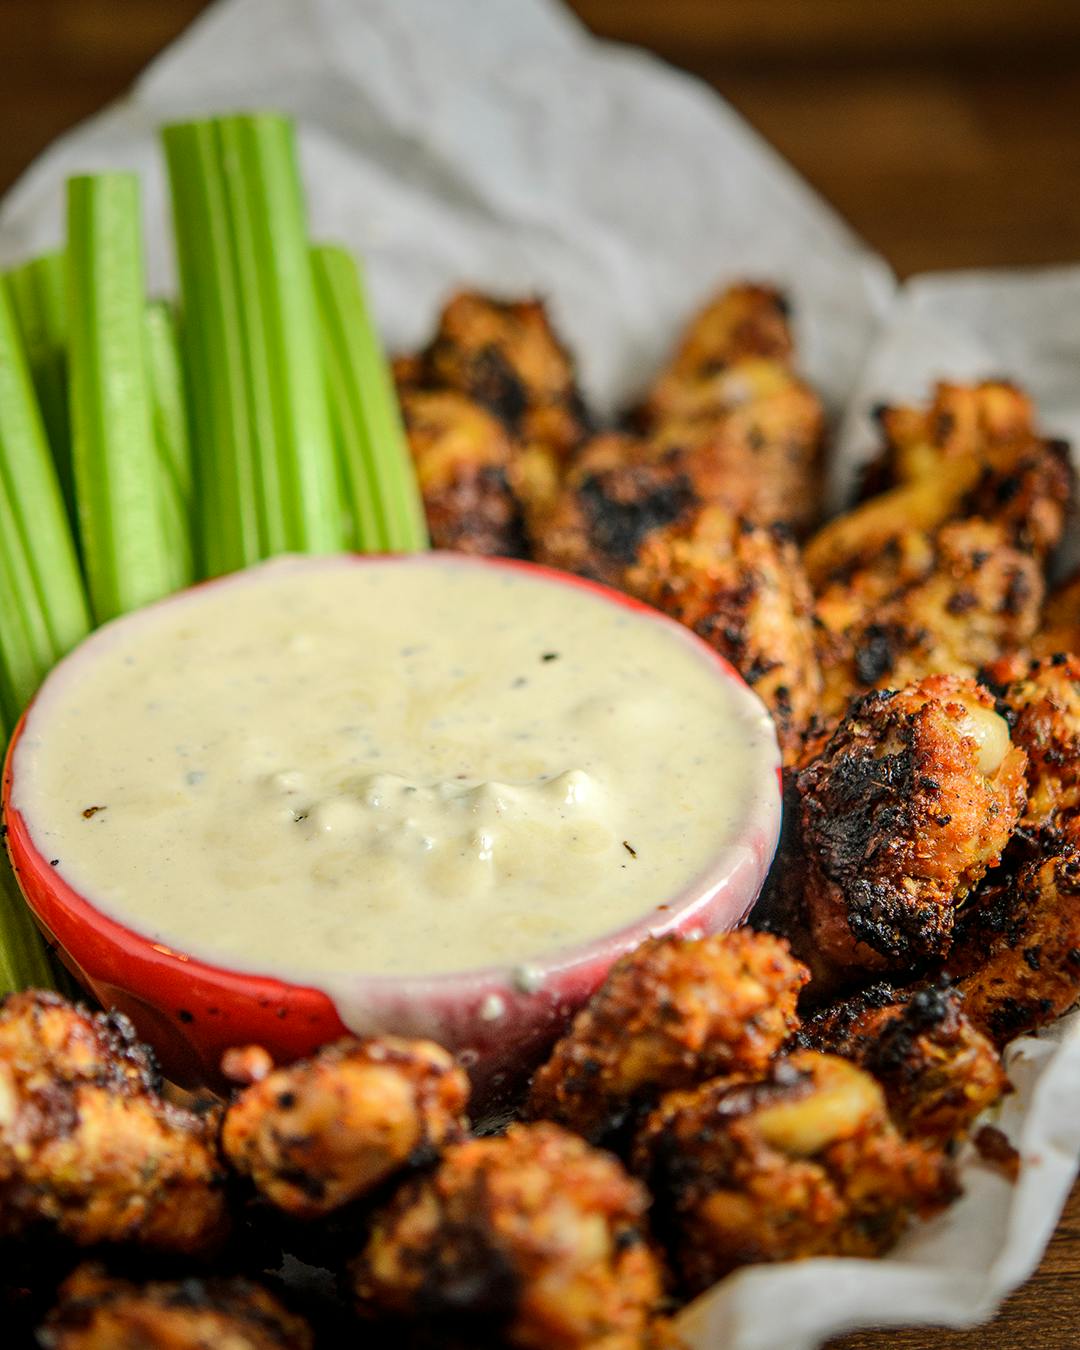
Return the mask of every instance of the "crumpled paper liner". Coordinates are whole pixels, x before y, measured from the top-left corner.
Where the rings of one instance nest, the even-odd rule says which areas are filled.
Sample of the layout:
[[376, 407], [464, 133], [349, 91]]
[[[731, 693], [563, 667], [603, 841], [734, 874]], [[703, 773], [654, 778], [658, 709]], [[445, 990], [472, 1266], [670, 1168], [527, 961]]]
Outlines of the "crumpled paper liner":
[[[541, 293], [579, 356], [587, 394], [605, 412], [632, 398], [669, 349], [679, 326], [712, 289], [742, 276], [777, 282], [794, 300], [800, 360], [840, 423], [829, 488], [834, 506], [847, 496], [853, 469], [875, 443], [867, 412], [879, 399], [923, 399], [932, 379], [1011, 374], [1032, 390], [1049, 431], [1080, 440], [1080, 268], [925, 276], [898, 290], [888, 269], [739, 117], [707, 88], [636, 50], [598, 42], [552, 0], [222, 0], [149, 68], [128, 97], [58, 142], [29, 170], [0, 208], [0, 266], [58, 244], [63, 234], [63, 179], [72, 173], [112, 167], [134, 168], [143, 175], [150, 284], [172, 290], [171, 246], [156, 129], [164, 120], [240, 108], [275, 107], [298, 118], [313, 233], [351, 245], [366, 258], [379, 322], [392, 348], [415, 347], [429, 334], [440, 301], [462, 282], [507, 295]], [[1016, 1091], [994, 1117], [1023, 1155], [1015, 1187], [971, 1158], [964, 1166], [965, 1197], [935, 1222], [915, 1227], [896, 1251], [883, 1261], [823, 1260], [746, 1269], [698, 1300], [682, 1317], [693, 1350], [806, 1350], [831, 1333], [857, 1326], [929, 1322], [962, 1325], [982, 1319], [1036, 1267], [1071, 1185], [1080, 1151], [1080, 1016], [1073, 1015], [1042, 1037], [1016, 1043], [1009, 1058]]]

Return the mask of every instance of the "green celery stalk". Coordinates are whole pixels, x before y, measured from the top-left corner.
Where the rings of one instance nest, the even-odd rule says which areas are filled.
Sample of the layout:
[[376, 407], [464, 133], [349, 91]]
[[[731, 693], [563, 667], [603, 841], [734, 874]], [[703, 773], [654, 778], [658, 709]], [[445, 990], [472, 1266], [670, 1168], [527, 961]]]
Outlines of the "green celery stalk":
[[424, 511], [392, 377], [372, 319], [359, 266], [348, 250], [335, 246], [319, 246], [311, 250], [332, 416], [353, 527], [352, 545], [362, 551], [422, 552], [429, 544]]
[[71, 533], [27, 363], [6, 289], [0, 286], [0, 699], [5, 723], [12, 725], [48, 670], [88, 632], [90, 620]]
[[57, 980], [49, 959], [47, 947], [20, 892], [14, 873], [6, 856], [0, 856], [0, 996], [26, 988], [56, 988]]
[[318, 322], [293, 130], [287, 118], [264, 114], [232, 116], [167, 126], [163, 134], [171, 187], [181, 287], [184, 338], [192, 399], [203, 565], [212, 576], [282, 551], [323, 552], [344, 548], [347, 539], [318, 335]]
[[145, 289], [138, 178], [128, 173], [108, 173], [71, 178], [68, 183], [69, 332], [70, 397], [75, 487], [86, 574], [95, 618], [99, 623], [164, 596], [173, 589], [173, 573], [164, 526], [148, 364], [145, 349]]
[[67, 267], [64, 252], [53, 252], [32, 260], [10, 271], [5, 278], [17, 323], [19, 327], [44, 423], [71, 522], [75, 526], [75, 501], [71, 456], [67, 374]]
[[155, 441], [157, 448], [163, 524], [168, 552], [173, 568], [172, 586], [175, 590], [189, 585], [194, 578], [191, 538], [193, 514], [193, 485], [185, 386], [178, 337], [173, 310], [166, 301], [153, 301], [148, 305], [145, 316], [146, 351], [149, 371]]

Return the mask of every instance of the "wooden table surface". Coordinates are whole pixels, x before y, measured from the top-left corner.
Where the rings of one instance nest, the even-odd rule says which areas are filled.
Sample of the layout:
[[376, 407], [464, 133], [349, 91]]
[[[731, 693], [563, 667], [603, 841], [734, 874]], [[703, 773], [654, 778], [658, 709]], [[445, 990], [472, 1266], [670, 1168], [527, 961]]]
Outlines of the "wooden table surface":
[[[938, 268], [1080, 261], [1080, 4], [1075, 0], [690, 0], [573, 0], [582, 18], [599, 33], [645, 45], [711, 81], [903, 275]], [[0, 0], [0, 192], [59, 133], [121, 92], [143, 65], [205, 7], [205, 0]], [[1076, 1190], [1037, 1275], [1006, 1304], [992, 1325], [967, 1332], [924, 1330], [855, 1334], [830, 1343], [832, 1350], [1076, 1350], [1080, 1343], [1080, 1189]]]

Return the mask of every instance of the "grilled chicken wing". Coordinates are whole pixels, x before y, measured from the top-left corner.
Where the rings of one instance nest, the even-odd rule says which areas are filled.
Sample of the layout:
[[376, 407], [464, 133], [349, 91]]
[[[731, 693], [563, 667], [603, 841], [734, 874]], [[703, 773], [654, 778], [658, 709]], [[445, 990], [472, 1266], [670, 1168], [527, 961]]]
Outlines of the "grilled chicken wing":
[[131, 1023], [119, 1014], [92, 1014], [47, 991], [8, 995], [0, 1004], [0, 1236], [13, 1237], [50, 1230], [81, 1246], [100, 1243], [135, 1242], [164, 1251], [195, 1253], [217, 1243], [226, 1228], [222, 1170], [214, 1147], [215, 1116], [203, 1117], [165, 1102], [151, 1051], [137, 1042]]
[[806, 1023], [799, 1038], [811, 1047], [842, 1056], [871, 1074], [883, 1088], [891, 1116], [905, 1134], [935, 1140], [944, 1145], [967, 1134], [977, 1116], [1009, 1089], [997, 1049], [965, 1016], [959, 994], [945, 986], [926, 985], [913, 991], [899, 992], [887, 984], [876, 984], [819, 1013]]
[[315, 1345], [310, 1328], [287, 1310], [263, 1288], [244, 1279], [185, 1279], [181, 1281], [138, 1284], [108, 1276], [100, 1267], [89, 1265], [78, 1268], [60, 1289], [60, 1301], [38, 1333], [38, 1343], [46, 1350], [310, 1350]]
[[657, 451], [678, 450], [693, 457], [702, 501], [721, 504], [734, 513], [765, 525], [782, 524], [802, 533], [815, 522], [819, 507], [824, 418], [820, 400], [793, 371], [793, 345], [786, 300], [776, 291], [764, 286], [740, 285], [719, 294], [692, 319], [669, 366], [661, 373], [636, 415]]
[[1080, 653], [1080, 573], [1071, 577], [1050, 594], [1045, 607], [1039, 632], [1032, 642], [1032, 653], [1035, 657], [1042, 658], [1062, 653]]
[[375, 1222], [369, 1243], [351, 1271], [360, 1311], [428, 1322], [439, 1330], [438, 1344], [476, 1345], [501, 1334], [498, 1344], [537, 1350], [642, 1350], [650, 1316], [661, 1294], [661, 1272], [645, 1236], [646, 1192], [615, 1160], [553, 1124], [513, 1125], [505, 1135], [450, 1145], [434, 1174], [406, 1185]]
[[881, 1088], [864, 1071], [835, 1056], [804, 1050], [774, 1063], [766, 1077], [722, 1079], [665, 1097], [641, 1129], [634, 1152], [635, 1171], [647, 1179], [654, 1193], [658, 1230], [670, 1236], [672, 1259], [688, 1292], [698, 1293], [740, 1265], [821, 1255], [878, 1256], [892, 1246], [913, 1214], [928, 1215], [947, 1205], [957, 1192], [952, 1172], [942, 1151], [904, 1139], [890, 1120]]
[[1024, 865], [1016, 875], [986, 889], [965, 912], [945, 968], [963, 997], [965, 1014], [975, 1026], [999, 1045], [1049, 1023], [1073, 1006], [1080, 995], [1080, 849], [1068, 844], [1061, 854]]
[[804, 735], [820, 708], [822, 683], [815, 652], [811, 596], [794, 543], [781, 533], [735, 518], [721, 507], [710, 507], [699, 512], [685, 523], [660, 528], [646, 535], [638, 551], [638, 562], [625, 573], [626, 588], [691, 628], [731, 662], [763, 700], [773, 716], [786, 762], [793, 762], [801, 754]]
[[462, 1137], [469, 1086], [467, 1077], [444, 1049], [428, 1041], [383, 1037], [364, 1040], [345, 1039], [324, 1048], [311, 1058], [267, 1073], [240, 1094], [226, 1112], [222, 1133], [224, 1155], [238, 1171], [251, 1177], [257, 1189], [278, 1208], [302, 1219], [314, 1219], [363, 1196], [409, 1164]]
[[795, 1003], [808, 974], [781, 939], [744, 929], [696, 940], [671, 936], [649, 940], [616, 964], [602, 988], [582, 1011], [535, 1076], [526, 1108], [530, 1116], [553, 1119], [594, 1140], [623, 1119], [631, 1108], [671, 1088], [687, 1086], [722, 1073], [761, 1071], [796, 1025]]
[[1025, 807], [1025, 752], [1011, 744], [1006, 721], [995, 713], [992, 697], [972, 680], [937, 674], [897, 692], [881, 691], [857, 700], [819, 758], [798, 774], [802, 842], [807, 864], [804, 903], [809, 948], [834, 978], [858, 970], [904, 969], [917, 961], [944, 957], [949, 951], [957, 908], [1001, 854]]
[[407, 374], [426, 387], [459, 391], [490, 411], [523, 443], [540, 443], [558, 456], [565, 456], [584, 438], [589, 420], [578, 385], [574, 362], [552, 327], [545, 308], [539, 300], [503, 301], [465, 290], [451, 297], [442, 312], [435, 336]]
[[526, 550], [520, 506], [510, 484], [516, 452], [503, 426], [493, 415], [464, 395], [454, 391], [408, 390], [401, 395], [402, 410], [433, 546], [467, 553], [524, 556]]

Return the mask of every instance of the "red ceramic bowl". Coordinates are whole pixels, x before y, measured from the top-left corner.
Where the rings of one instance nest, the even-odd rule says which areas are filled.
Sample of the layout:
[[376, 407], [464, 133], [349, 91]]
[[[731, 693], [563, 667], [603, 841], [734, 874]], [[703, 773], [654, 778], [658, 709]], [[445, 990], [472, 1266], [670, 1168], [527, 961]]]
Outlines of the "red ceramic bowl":
[[[364, 1035], [381, 1032], [432, 1037], [458, 1054], [489, 1106], [533, 1068], [574, 1011], [595, 991], [616, 959], [650, 935], [666, 932], [705, 933], [730, 929], [742, 921], [759, 893], [776, 847], [780, 821], [779, 755], [762, 767], [761, 781], [742, 785], [747, 807], [743, 837], [719, 849], [714, 864], [681, 894], [672, 897], [661, 922], [654, 907], [641, 921], [600, 939], [517, 968], [497, 967], [421, 977], [365, 977], [365, 1007], [347, 1029], [327, 993], [274, 978], [226, 970], [151, 940], [100, 912], [89, 898], [78, 893], [36, 848], [26, 819], [11, 805], [20, 738], [32, 704], [14, 732], [4, 769], [2, 800], [8, 848], [18, 880], [37, 922], [70, 971], [104, 1006], [117, 1008], [132, 1019], [140, 1035], [155, 1047], [166, 1073], [180, 1084], [217, 1083], [222, 1052], [233, 1045], [258, 1042], [279, 1061], [294, 1059], [349, 1031]], [[565, 573], [506, 559], [465, 560], [454, 554], [453, 565], [526, 569], [558, 584], [588, 590], [610, 604], [629, 608], [677, 631], [715, 670], [716, 678], [738, 686], [740, 698], [756, 699], [731, 666], [686, 629], [632, 598]], [[401, 565], [446, 565], [451, 555], [401, 559]], [[244, 584], [242, 575], [203, 584]]]

